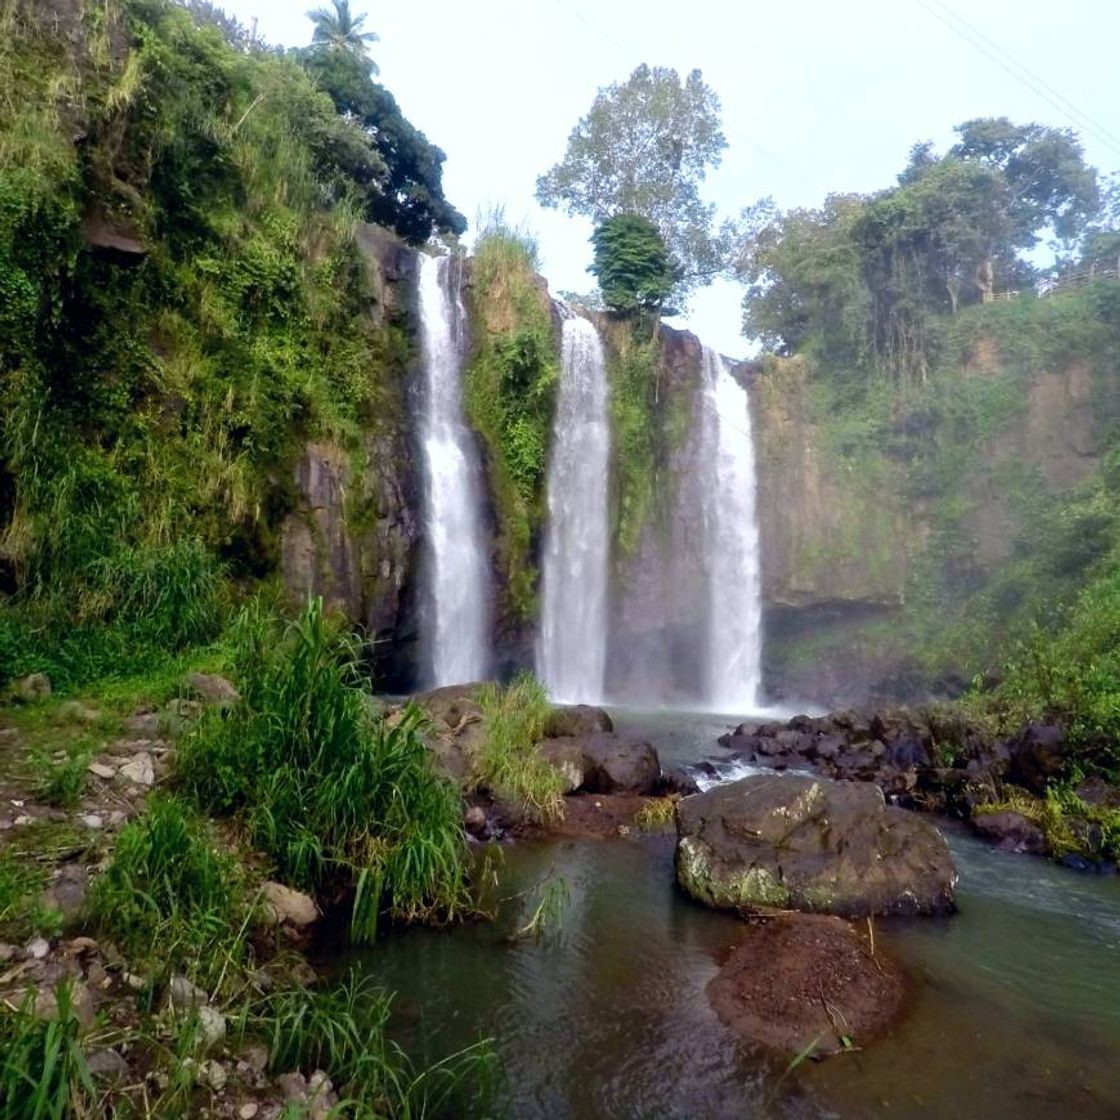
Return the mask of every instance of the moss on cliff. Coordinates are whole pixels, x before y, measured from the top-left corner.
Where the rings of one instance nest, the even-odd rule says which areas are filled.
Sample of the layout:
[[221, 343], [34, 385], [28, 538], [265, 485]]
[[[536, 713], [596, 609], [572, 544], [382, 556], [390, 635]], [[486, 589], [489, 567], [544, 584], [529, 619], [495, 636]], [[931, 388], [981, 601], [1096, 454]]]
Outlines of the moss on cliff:
[[[334, 161], [350, 127], [295, 61], [233, 50], [213, 28], [198, 28], [185, 10], [162, 0], [113, 0], [95, 8], [65, 4], [52, 16], [27, 3], [12, 5], [0, 44], [0, 83], [22, 94], [0, 106], [0, 587], [11, 595], [0, 621], [0, 676], [48, 667], [60, 685], [148, 663], [153, 650], [206, 639], [220, 616], [223, 577], [264, 577], [276, 566], [276, 528], [290, 503], [291, 468], [302, 442], [322, 435], [354, 447], [359, 429], [375, 426], [400, 407], [398, 377], [407, 359], [408, 343], [390, 323], [377, 328], [367, 313], [375, 291], [356, 239], [357, 220]], [[195, 599], [201, 606], [189, 626], [178, 615]]]
[[485, 443], [487, 473], [497, 524], [497, 558], [506, 608], [515, 620], [527, 621], [536, 615], [538, 573], [534, 546], [544, 522], [546, 465], [558, 373], [557, 345], [548, 296], [535, 275], [535, 249], [525, 237], [497, 222], [477, 242], [472, 269], [472, 354], [465, 380], [467, 415]]

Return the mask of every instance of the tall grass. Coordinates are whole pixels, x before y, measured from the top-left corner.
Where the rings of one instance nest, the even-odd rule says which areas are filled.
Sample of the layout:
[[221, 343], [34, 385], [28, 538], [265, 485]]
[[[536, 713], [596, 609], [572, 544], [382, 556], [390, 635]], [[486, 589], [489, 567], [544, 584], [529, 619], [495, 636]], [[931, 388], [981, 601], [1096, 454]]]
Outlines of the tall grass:
[[479, 688], [475, 697], [483, 713], [484, 741], [480, 755], [478, 783], [497, 797], [515, 802], [535, 821], [550, 821], [562, 818], [564, 781], [561, 774], [540, 755], [538, 745], [543, 738], [550, 705], [544, 687], [529, 674], [521, 674], [508, 686], [490, 683]]
[[210, 714], [180, 747], [178, 770], [183, 787], [209, 812], [240, 815], [254, 844], [272, 860], [282, 879], [325, 896], [351, 889], [355, 894], [351, 931], [357, 940], [373, 939], [382, 910], [405, 922], [453, 917], [467, 904], [465, 844], [457, 789], [433, 771], [421, 734], [422, 715], [411, 709], [393, 726], [374, 712], [358, 668], [356, 645], [333, 626], [316, 598], [297, 621], [284, 626], [255, 603], [243, 611], [235, 623], [233, 639], [235, 673], [244, 702], [231, 712]]
[[48, 1020], [35, 1011], [36, 992], [32, 990], [18, 1009], [0, 1015], [0, 1120], [67, 1120], [71, 1117], [93, 1116], [97, 1094], [79, 1038], [81, 1025], [73, 1006], [72, 989], [68, 981], [56, 987], [57, 1014]]

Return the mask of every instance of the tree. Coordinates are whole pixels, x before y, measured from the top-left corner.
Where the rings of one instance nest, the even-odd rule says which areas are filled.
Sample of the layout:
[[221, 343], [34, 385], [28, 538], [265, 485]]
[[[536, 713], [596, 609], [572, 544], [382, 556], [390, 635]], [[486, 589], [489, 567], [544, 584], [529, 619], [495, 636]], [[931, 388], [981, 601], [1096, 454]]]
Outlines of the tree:
[[594, 260], [589, 269], [596, 277], [605, 305], [613, 311], [626, 315], [641, 310], [661, 312], [676, 283], [678, 271], [658, 230], [650, 221], [636, 214], [620, 214], [607, 219], [597, 227], [592, 237]]
[[441, 169], [446, 155], [405, 118], [391, 92], [373, 81], [364, 61], [347, 51], [317, 50], [305, 55], [305, 64], [322, 90], [329, 94], [342, 117], [359, 122], [388, 172], [360, 196], [366, 220], [388, 226], [411, 244], [422, 245], [435, 231], [459, 235], [466, 229], [466, 219], [444, 198]]
[[379, 41], [379, 36], [374, 32], [361, 30], [367, 17], [364, 13], [356, 16], [352, 15], [349, 0], [332, 0], [333, 9], [321, 7], [307, 12], [307, 16], [314, 23], [313, 46], [332, 51], [346, 52], [362, 60], [372, 74], [380, 73], [378, 67], [368, 56], [368, 44]]
[[719, 97], [703, 82], [700, 70], [693, 70], [682, 83], [675, 70], [642, 65], [625, 82], [600, 89], [587, 115], [580, 120], [570, 136], [564, 159], [537, 180], [537, 198], [543, 205], [590, 217], [597, 226], [624, 213], [645, 218], [656, 227], [680, 268], [677, 289], [681, 294], [723, 269], [727, 242], [714, 231], [715, 207], [704, 203], [698, 190], [709, 168], [718, 166], [726, 141], [721, 130]]

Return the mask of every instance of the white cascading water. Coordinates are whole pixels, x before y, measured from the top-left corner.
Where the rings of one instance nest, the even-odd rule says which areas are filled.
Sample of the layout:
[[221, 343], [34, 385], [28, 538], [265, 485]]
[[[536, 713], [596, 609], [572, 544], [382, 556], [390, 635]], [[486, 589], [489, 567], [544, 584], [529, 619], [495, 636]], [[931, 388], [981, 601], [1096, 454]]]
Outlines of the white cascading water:
[[563, 321], [562, 364], [547, 487], [549, 518], [542, 573], [543, 601], [537, 651], [537, 673], [555, 701], [594, 703], [602, 700], [606, 660], [609, 533], [607, 508], [610, 444], [607, 383], [604, 354], [599, 334], [588, 320], [574, 316]]
[[731, 374], [721, 356], [705, 346], [698, 423], [702, 444], [701, 469], [707, 475], [699, 488], [707, 563], [708, 597], [705, 680], [705, 702], [713, 711], [746, 712], [758, 708], [761, 679], [761, 602], [759, 532], [756, 516], [756, 475], [748, 395]]
[[425, 471], [425, 531], [427, 546], [427, 591], [424, 613], [430, 684], [437, 686], [475, 681], [486, 676], [489, 666], [486, 562], [480, 521], [476, 465], [472, 437], [464, 422], [461, 393], [462, 340], [465, 315], [449, 259], [421, 255], [419, 294], [424, 391], [420, 433]]

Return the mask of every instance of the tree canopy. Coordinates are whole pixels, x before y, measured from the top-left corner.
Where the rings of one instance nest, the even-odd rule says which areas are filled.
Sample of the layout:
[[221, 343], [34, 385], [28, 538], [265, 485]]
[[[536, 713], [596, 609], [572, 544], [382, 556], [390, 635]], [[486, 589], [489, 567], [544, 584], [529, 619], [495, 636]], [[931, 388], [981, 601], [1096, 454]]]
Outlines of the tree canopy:
[[571, 133], [564, 159], [537, 180], [537, 197], [541, 204], [592, 218], [597, 225], [622, 214], [636, 215], [654, 224], [680, 267], [676, 282], [679, 294], [716, 275], [724, 264], [724, 246], [715, 230], [715, 207], [703, 201], [698, 190], [709, 169], [718, 166], [726, 141], [721, 128], [719, 99], [695, 69], [682, 81], [674, 69], [642, 65], [625, 82], [600, 89], [589, 111]]
[[589, 270], [596, 276], [605, 305], [613, 311], [625, 314], [640, 310], [662, 311], [673, 290], [678, 271], [658, 230], [650, 221], [636, 214], [620, 214], [609, 218], [598, 226], [593, 234], [594, 260]]
[[955, 312], [963, 304], [991, 300], [998, 291], [1030, 286], [1035, 271], [1023, 255], [1048, 235], [1067, 247], [1081, 241], [1101, 207], [1096, 171], [1086, 164], [1079, 140], [1071, 131], [1034, 124], [1016, 125], [1003, 117], [970, 120], [957, 127], [958, 142], [941, 156], [930, 143], [915, 144], [895, 186], [868, 196], [830, 196], [820, 210], [796, 210], [781, 214], [767, 201], [745, 212], [735, 271], [749, 286], [744, 302], [745, 333], [780, 351], [811, 346], [834, 361], [875, 367], [902, 381], [923, 376], [928, 363], [930, 317]]

